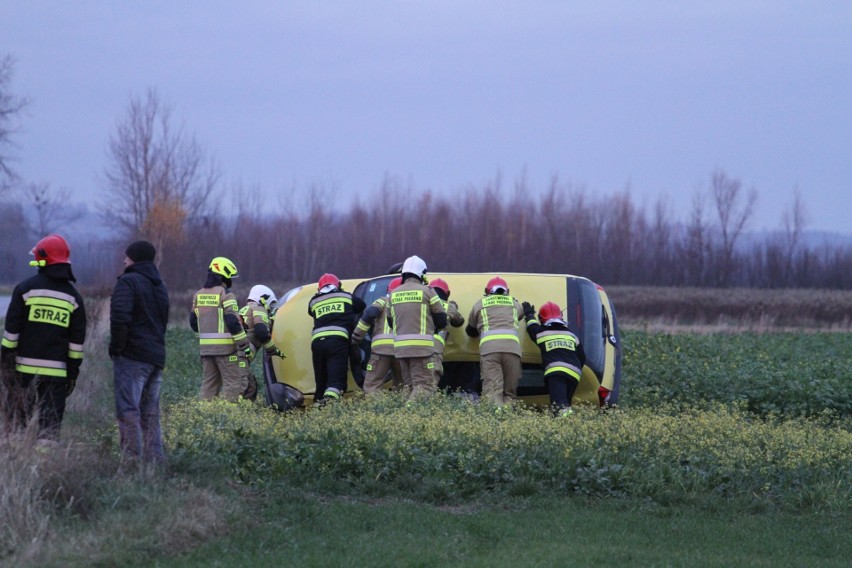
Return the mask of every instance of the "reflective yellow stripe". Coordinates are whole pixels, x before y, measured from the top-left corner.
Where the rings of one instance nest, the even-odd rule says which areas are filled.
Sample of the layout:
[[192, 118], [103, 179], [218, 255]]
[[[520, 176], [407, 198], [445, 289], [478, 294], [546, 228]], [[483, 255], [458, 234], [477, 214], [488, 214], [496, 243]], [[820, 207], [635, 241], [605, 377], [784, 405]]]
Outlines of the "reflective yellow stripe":
[[39, 367], [23, 365], [16, 365], [16, 371], [23, 373], [59, 377], [67, 377], [67, 373], [66, 369], [59, 369], [44, 367]]
[[22, 298], [28, 306], [31, 298], [44, 300], [48, 298], [53, 299], [57, 299], [61, 301], [67, 302], [68, 306], [65, 308], [72, 311], [78, 307], [77, 299], [72, 295], [57, 291], [48, 289], [32, 289], [23, 295]]
[[480, 345], [488, 341], [501, 339], [512, 340], [519, 343], [521, 342], [516, 334], [492, 334], [494, 335], [489, 335], [481, 337], [480, 341]]
[[27, 299], [25, 303], [28, 306], [38, 305], [56, 307], [56, 308], [66, 310], [70, 312], [76, 308], [76, 305], [66, 300], [41, 296], [35, 296]]
[[328, 330], [326, 331], [321, 331], [317, 333], [312, 334], [312, 340], [317, 339], [322, 337], [326, 337], [337, 336], [349, 339], [349, 335], [346, 331], [332, 330]]
[[18, 341], [11, 341], [5, 337], [3, 337], [2, 342], [0, 342], [4, 348], [5, 347], [9, 349], [16, 349], [18, 344]]
[[435, 334], [435, 339], [439, 341], [442, 345], [445, 345], [445, 340], [442, 334]]
[[421, 347], [434, 347], [434, 340], [426, 340], [413, 339], [409, 340], [395, 341], [394, 344], [395, 347], [410, 347], [414, 346]]
[[562, 372], [567, 374], [573, 377], [579, 381], [580, 379], [580, 375], [575, 368], [564, 366], [552, 366], [554, 367], [549, 367], [545, 370], [544, 375], [546, 376], [549, 374], [556, 372]]
[[200, 345], [219, 345], [234, 344], [233, 340], [229, 339], [202, 339], [199, 341]]
[[33, 358], [25, 357], [16, 357], [16, 370], [23, 373], [44, 375], [46, 376], [67, 377], [66, 364], [64, 361], [57, 361]]
[[372, 342], [373, 347], [374, 346], [391, 345], [395, 344], [393, 338], [385, 338], [383, 339], [374, 339]]

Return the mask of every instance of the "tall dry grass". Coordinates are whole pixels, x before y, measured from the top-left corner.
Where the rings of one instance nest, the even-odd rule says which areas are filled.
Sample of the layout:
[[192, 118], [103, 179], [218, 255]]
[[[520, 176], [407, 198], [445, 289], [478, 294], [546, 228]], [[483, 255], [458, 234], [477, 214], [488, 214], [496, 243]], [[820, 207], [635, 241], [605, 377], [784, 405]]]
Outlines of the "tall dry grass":
[[615, 307], [620, 324], [623, 328], [654, 332], [658, 331], [667, 332], [674, 331], [703, 332], [782, 331], [815, 329], [827, 331], [849, 331], [852, 327], [852, 291], [804, 289], [700, 288], [678, 287], [613, 286], [606, 289]]

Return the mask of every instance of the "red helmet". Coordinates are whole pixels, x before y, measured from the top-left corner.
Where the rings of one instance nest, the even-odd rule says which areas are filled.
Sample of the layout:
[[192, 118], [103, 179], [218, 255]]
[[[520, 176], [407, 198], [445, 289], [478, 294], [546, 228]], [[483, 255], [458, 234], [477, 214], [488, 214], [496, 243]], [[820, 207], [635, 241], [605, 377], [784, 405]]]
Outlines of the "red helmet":
[[66, 263], [70, 263], [70, 249], [64, 238], [57, 234], [51, 234], [39, 240], [30, 252], [36, 258], [31, 264], [38, 266]]
[[449, 297], [450, 293], [450, 290], [447, 282], [440, 278], [435, 278], [437, 279], [432, 280], [429, 285], [433, 288], [437, 288], [441, 290]]
[[335, 275], [330, 273], [326, 273], [321, 276], [318, 282], [318, 290], [320, 290], [326, 286], [331, 285], [335, 286], [336, 288], [340, 288], [341, 284], [340, 279]]
[[541, 324], [553, 319], [562, 319], [562, 310], [555, 302], [547, 302], [540, 307], [538, 316]]
[[498, 292], [501, 288], [503, 293], [509, 293], [509, 288], [507, 282], [503, 278], [499, 277], [494, 277], [488, 281], [485, 290], [485, 295]]
[[402, 284], [402, 278], [400, 277], [396, 277], [390, 281], [387, 288], [387, 292], [390, 293]]

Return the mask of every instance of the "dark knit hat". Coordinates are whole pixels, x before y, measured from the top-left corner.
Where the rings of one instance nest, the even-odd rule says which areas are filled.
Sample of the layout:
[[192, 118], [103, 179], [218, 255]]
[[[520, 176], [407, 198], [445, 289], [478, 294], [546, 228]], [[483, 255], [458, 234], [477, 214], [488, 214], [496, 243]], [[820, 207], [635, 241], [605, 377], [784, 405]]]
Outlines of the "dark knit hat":
[[126, 252], [126, 256], [134, 262], [153, 261], [156, 254], [156, 250], [153, 244], [144, 240], [140, 240], [134, 242], [127, 247]]

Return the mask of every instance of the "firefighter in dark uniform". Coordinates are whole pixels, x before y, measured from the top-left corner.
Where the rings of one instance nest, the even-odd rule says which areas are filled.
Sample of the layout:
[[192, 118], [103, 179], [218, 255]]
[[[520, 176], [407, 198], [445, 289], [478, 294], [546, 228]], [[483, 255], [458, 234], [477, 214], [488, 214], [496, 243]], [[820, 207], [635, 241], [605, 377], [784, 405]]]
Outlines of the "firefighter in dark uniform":
[[351, 341], [353, 345], [359, 346], [367, 334], [372, 330], [370, 345], [370, 358], [368, 362], [363, 387], [364, 393], [369, 394], [377, 392], [386, 384], [389, 372], [395, 387], [402, 385], [401, 372], [398, 361], [394, 358], [394, 335], [390, 320], [389, 294], [402, 283], [402, 279], [398, 277], [390, 281], [387, 288], [387, 295], [377, 298], [364, 312], [354, 330]]
[[540, 348], [545, 380], [547, 384], [552, 410], [556, 416], [567, 416], [573, 413], [571, 406], [571, 400], [580, 380], [586, 357], [579, 338], [570, 331], [559, 306], [553, 302], [547, 302], [540, 308], [537, 321], [534, 306], [524, 301], [522, 305], [526, 322], [527, 331], [530, 337]]
[[53, 234], [40, 239], [31, 252], [36, 259], [29, 263], [38, 268], [38, 273], [15, 286], [7, 312], [2, 342], [2, 364], [4, 416], [7, 428], [11, 430], [24, 428], [38, 410], [39, 438], [58, 439], [68, 397], [74, 389], [83, 357], [83, 346], [86, 330], [86, 316], [82, 297], [71, 283], [76, 281], [71, 269], [69, 245], [60, 235]]
[[312, 356], [315, 380], [314, 402], [321, 403], [340, 400], [347, 388], [347, 372], [350, 361], [350, 337], [359, 314], [367, 308], [364, 301], [343, 290], [339, 278], [333, 274], [327, 273], [318, 280], [318, 291], [311, 299], [308, 306], [308, 313], [314, 320], [311, 341]]
[[394, 344], [394, 355], [399, 360], [405, 389], [411, 388], [409, 399], [431, 396], [436, 390], [436, 380], [434, 372], [435, 333], [447, 326], [447, 315], [439, 296], [425, 283], [426, 264], [419, 256], [411, 256], [402, 264], [402, 284], [391, 293], [391, 310], [395, 335]]

